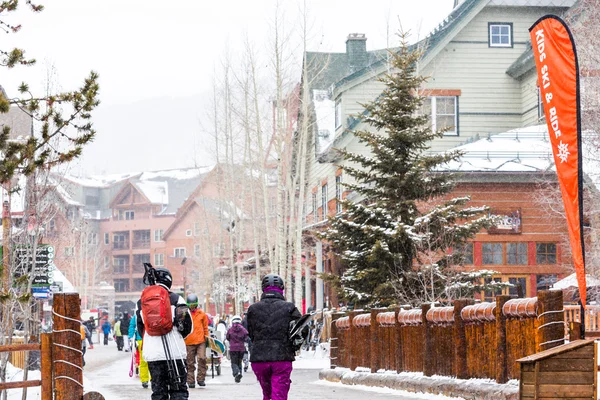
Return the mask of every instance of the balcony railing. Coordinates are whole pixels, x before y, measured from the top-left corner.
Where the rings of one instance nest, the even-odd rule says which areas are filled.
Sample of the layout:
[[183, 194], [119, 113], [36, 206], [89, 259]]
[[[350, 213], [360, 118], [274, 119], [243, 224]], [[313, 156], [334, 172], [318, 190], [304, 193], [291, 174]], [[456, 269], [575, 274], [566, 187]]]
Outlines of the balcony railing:
[[150, 239], [144, 239], [142, 240], [134, 240], [132, 244], [133, 249], [141, 249], [150, 248]]
[[125, 250], [129, 249], [129, 243], [127, 242], [113, 242], [113, 249], [116, 250]]

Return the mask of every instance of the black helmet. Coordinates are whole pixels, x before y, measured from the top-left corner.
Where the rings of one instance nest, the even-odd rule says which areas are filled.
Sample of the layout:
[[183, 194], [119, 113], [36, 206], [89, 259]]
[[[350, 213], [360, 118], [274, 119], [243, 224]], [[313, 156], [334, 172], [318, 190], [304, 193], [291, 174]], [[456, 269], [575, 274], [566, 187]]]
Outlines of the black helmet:
[[274, 286], [282, 290], [284, 289], [284, 282], [282, 278], [278, 275], [276, 274], [269, 274], [265, 276], [264, 276], [262, 280], [262, 289], [263, 291], [268, 287]]
[[171, 288], [172, 284], [172, 276], [169, 270], [165, 268], [160, 267], [155, 269], [155, 273], [156, 283], [158, 284], [162, 284], [168, 288], [169, 289]]
[[198, 305], [198, 299], [197, 295], [193, 294], [189, 294], [187, 297], [186, 302], [188, 306], [194, 305]]

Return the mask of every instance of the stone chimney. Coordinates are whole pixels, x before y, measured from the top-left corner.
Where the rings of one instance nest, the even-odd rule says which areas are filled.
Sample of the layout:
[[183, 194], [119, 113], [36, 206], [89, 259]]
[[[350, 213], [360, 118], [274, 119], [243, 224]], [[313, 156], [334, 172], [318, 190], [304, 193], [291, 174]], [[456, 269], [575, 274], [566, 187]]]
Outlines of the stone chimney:
[[368, 62], [368, 55], [366, 49], [366, 41], [367, 39], [365, 34], [357, 33], [352, 33], [348, 35], [346, 43], [346, 49], [347, 59], [349, 64], [355, 71], [363, 68], [367, 66]]

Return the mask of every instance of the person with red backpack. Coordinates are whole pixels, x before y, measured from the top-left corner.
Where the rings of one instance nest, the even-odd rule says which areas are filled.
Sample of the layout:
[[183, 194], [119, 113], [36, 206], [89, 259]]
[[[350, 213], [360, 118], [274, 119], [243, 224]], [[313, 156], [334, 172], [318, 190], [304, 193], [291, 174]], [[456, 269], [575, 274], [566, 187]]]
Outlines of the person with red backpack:
[[143, 358], [148, 364], [149, 371], [151, 376], [152, 400], [187, 400], [189, 396], [186, 380], [187, 373], [186, 366], [186, 347], [184, 339], [193, 329], [193, 321], [185, 300], [177, 294], [170, 291], [172, 284], [172, 276], [167, 268], [154, 268], [149, 264], [145, 264], [146, 269], [145, 282], [150, 285], [143, 290], [140, 302], [140, 308], [137, 320], [138, 330], [143, 335]]

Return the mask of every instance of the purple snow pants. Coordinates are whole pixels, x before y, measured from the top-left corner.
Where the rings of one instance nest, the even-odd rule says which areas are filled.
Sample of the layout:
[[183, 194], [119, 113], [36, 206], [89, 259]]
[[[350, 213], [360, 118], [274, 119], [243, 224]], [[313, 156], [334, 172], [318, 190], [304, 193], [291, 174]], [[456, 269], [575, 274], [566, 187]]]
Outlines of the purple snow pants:
[[287, 400], [291, 382], [290, 376], [292, 371], [292, 361], [274, 361], [272, 362], [253, 362], [251, 365], [256, 377], [260, 384], [263, 392], [263, 400]]

